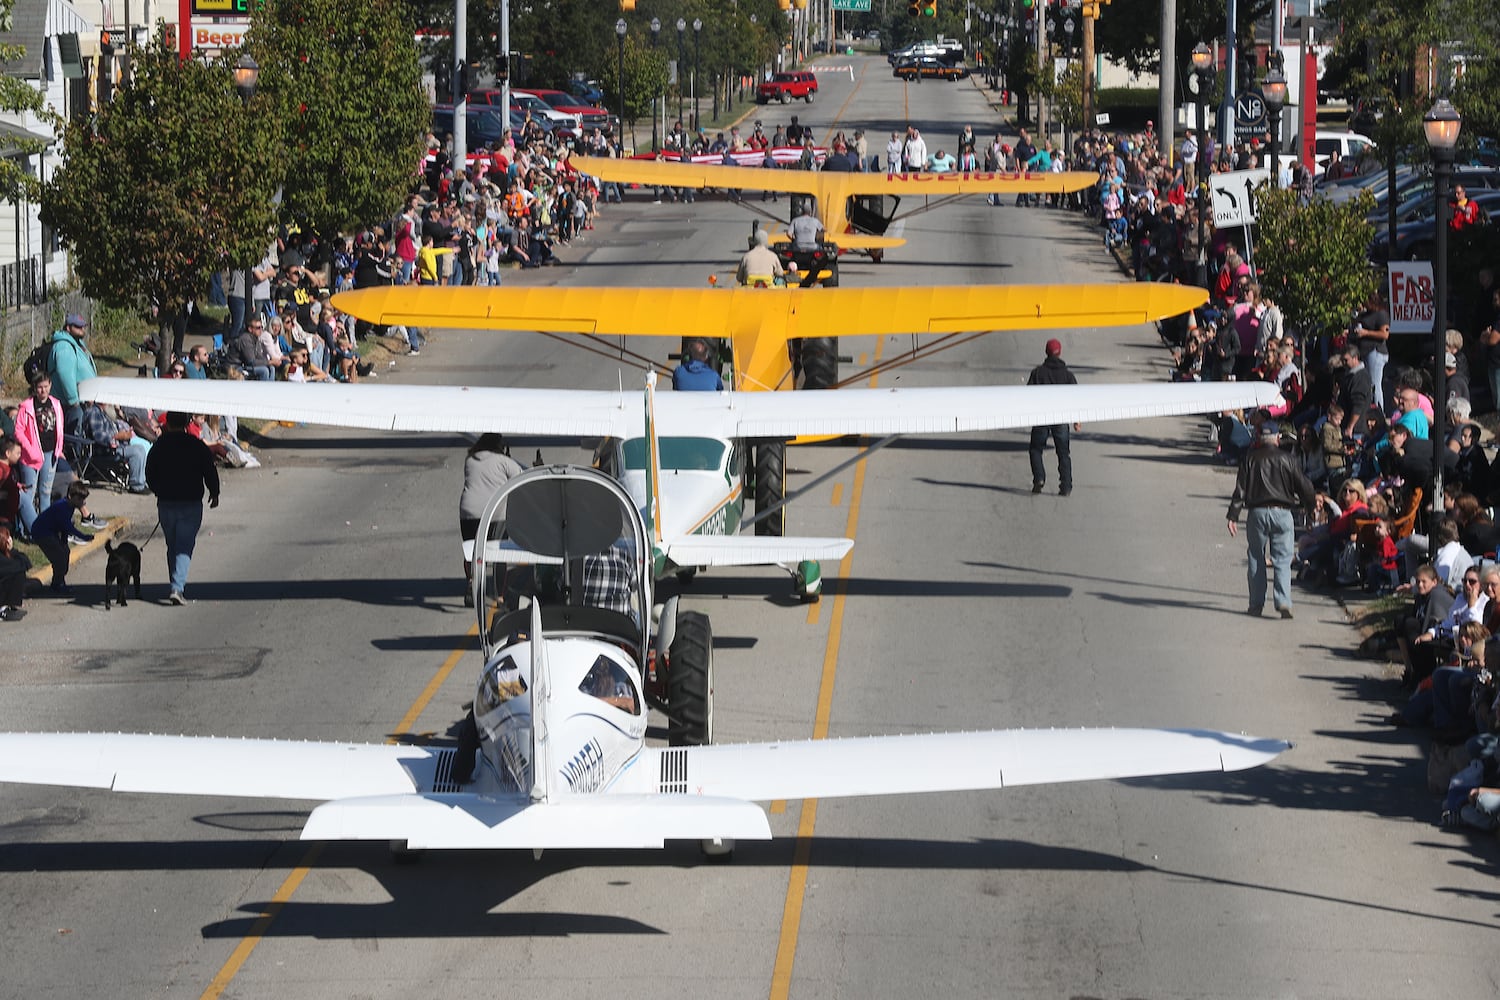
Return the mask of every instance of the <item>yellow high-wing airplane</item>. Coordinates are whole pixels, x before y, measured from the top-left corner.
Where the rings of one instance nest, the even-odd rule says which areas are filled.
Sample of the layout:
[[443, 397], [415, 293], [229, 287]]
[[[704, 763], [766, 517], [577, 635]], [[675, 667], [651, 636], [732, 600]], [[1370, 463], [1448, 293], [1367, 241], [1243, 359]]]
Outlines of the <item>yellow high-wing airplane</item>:
[[[1206, 292], [1196, 287], [1150, 283], [1116, 283], [1093, 285], [940, 286], [864, 288], [728, 288], [720, 289], [444, 287], [390, 286], [341, 293], [332, 300], [337, 309], [373, 324], [522, 331], [607, 337], [693, 337], [729, 341], [732, 359], [729, 385], [738, 391], [795, 389], [800, 368], [803, 388], [831, 388], [924, 358], [990, 332], [1133, 325], [1177, 315], [1206, 302]], [[911, 333], [911, 346], [842, 380], [838, 379], [837, 337]], [[657, 360], [622, 350], [618, 345], [597, 342], [585, 346], [612, 356], [627, 355], [649, 367], [659, 367]]]
[[[946, 173], [810, 171], [634, 159], [620, 159], [574, 156], [568, 162], [577, 170], [605, 181], [667, 187], [718, 188], [777, 192], [814, 197], [826, 238], [843, 250], [866, 252], [878, 262], [884, 250], [904, 245], [904, 239], [882, 235], [888, 226], [897, 221], [935, 208], [963, 196], [1011, 194], [1060, 194], [1083, 190], [1098, 183], [1098, 175], [1090, 172], [1034, 173], [979, 172]], [[896, 205], [888, 215], [858, 204], [855, 198], [893, 196]], [[898, 215], [901, 195], [919, 195], [925, 198], [922, 207]], [[741, 202], [748, 209], [775, 218], [752, 203]]]

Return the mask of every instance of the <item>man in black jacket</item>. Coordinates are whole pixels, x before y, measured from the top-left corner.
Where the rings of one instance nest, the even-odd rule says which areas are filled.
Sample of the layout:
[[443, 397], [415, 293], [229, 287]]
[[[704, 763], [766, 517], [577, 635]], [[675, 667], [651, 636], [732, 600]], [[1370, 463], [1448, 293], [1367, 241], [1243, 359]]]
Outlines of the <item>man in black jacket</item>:
[[219, 505], [220, 482], [214, 457], [208, 446], [187, 432], [189, 414], [174, 411], [167, 413], [166, 430], [152, 447], [145, 466], [147, 484], [157, 498], [158, 513], [166, 548], [170, 587], [169, 602], [174, 605], [185, 605], [185, 588], [196, 539], [203, 518], [203, 494], [207, 491], [211, 509]]
[[[1045, 486], [1045, 472], [1043, 456], [1049, 434], [1052, 439], [1057, 456], [1060, 496], [1067, 496], [1071, 494], [1073, 482], [1070, 449], [1070, 427], [1064, 424], [1034, 426], [1031, 431], [1029, 454], [1033, 481], [1032, 494], [1039, 494]], [[1049, 339], [1045, 346], [1046, 359], [1033, 370], [1028, 380], [1028, 385], [1077, 384], [1076, 379], [1061, 357], [1062, 344], [1056, 339]], [[1072, 430], [1080, 429], [1079, 424], [1074, 424]]]
[[1292, 455], [1279, 447], [1279, 426], [1273, 419], [1263, 415], [1258, 443], [1242, 459], [1227, 514], [1229, 536], [1236, 537], [1239, 514], [1247, 507], [1246, 521], [1249, 597], [1247, 613], [1258, 618], [1263, 610], [1267, 586], [1267, 550], [1274, 568], [1274, 604], [1283, 619], [1292, 619], [1290, 583], [1295, 531], [1292, 509], [1298, 506], [1310, 512], [1316, 501], [1316, 491]]

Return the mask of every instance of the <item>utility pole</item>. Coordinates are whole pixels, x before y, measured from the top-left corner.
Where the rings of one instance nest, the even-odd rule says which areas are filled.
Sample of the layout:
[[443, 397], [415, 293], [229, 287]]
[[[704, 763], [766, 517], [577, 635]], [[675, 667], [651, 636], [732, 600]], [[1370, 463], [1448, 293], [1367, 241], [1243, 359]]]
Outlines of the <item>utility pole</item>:
[[454, 109], [453, 148], [453, 167], [455, 171], [467, 168], [467, 148], [466, 135], [467, 113], [467, 56], [466, 45], [467, 35], [466, 16], [467, 0], [455, 0], [455, 21], [453, 37], [453, 72], [451, 78]]
[[1094, 128], [1094, 74], [1095, 52], [1094, 27], [1099, 11], [1098, 0], [1084, 0], [1082, 11], [1082, 118], [1081, 125], [1083, 132]]
[[510, 69], [509, 59], [510, 53], [509, 28], [509, 0], [500, 0], [499, 55], [498, 67], [504, 70], [501, 81], [502, 101], [502, 120], [508, 123], [511, 98]]
[[[1176, 89], [1175, 71], [1176, 43], [1176, 0], [1162, 0], [1160, 35], [1162, 41], [1159, 77], [1160, 86], [1157, 117], [1159, 140], [1159, 149], [1169, 167], [1175, 166], [1174, 156]], [[1203, 136], [1199, 135], [1196, 140], [1202, 149]]]

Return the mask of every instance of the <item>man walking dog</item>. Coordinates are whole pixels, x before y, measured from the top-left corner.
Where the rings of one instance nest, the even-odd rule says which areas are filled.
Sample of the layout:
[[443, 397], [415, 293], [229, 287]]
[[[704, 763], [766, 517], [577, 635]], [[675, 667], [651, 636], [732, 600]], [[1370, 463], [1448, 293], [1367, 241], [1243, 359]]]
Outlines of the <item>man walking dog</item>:
[[159, 519], [165, 543], [170, 584], [169, 602], [174, 605], [186, 604], [185, 589], [196, 539], [203, 517], [203, 496], [206, 489], [211, 509], [219, 505], [220, 482], [213, 454], [207, 445], [187, 432], [189, 414], [173, 411], [167, 414], [165, 431], [151, 448], [145, 471], [148, 486], [156, 496]]

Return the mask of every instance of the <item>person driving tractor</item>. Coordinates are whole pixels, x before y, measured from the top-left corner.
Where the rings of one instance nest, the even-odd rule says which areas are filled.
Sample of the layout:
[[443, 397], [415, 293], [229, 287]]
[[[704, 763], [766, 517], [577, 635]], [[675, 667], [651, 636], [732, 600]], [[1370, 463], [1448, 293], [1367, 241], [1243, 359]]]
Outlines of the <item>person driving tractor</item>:
[[737, 272], [737, 279], [740, 286], [755, 287], [770, 287], [784, 276], [784, 269], [776, 254], [769, 249], [769, 235], [765, 229], [757, 229], [754, 235], [755, 245], [742, 256]]

